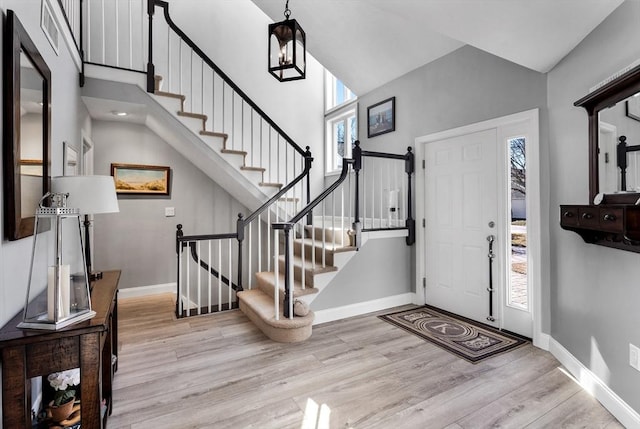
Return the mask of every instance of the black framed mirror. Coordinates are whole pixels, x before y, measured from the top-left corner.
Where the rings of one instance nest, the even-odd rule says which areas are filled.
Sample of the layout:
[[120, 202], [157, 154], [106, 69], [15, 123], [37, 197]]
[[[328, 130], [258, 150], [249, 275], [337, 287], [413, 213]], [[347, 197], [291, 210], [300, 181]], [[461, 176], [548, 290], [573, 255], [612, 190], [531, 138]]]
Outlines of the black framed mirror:
[[35, 212], [39, 200], [50, 188], [50, 161], [51, 73], [43, 58], [12, 10], [7, 10], [4, 34], [3, 59], [4, 94], [3, 137], [5, 237], [10, 240], [15, 240], [32, 235], [35, 221]]
[[[631, 166], [622, 172], [620, 166], [629, 164], [630, 152], [634, 151], [633, 147], [640, 144], [640, 84], [640, 66], [636, 66], [618, 76], [574, 103], [574, 105], [585, 108], [588, 114], [589, 140], [589, 202], [594, 205], [594, 198], [600, 193], [599, 200], [611, 204], [634, 204], [640, 197], [638, 180], [629, 180], [635, 176], [640, 177], [640, 164]], [[617, 147], [623, 137], [626, 148], [622, 151]]]

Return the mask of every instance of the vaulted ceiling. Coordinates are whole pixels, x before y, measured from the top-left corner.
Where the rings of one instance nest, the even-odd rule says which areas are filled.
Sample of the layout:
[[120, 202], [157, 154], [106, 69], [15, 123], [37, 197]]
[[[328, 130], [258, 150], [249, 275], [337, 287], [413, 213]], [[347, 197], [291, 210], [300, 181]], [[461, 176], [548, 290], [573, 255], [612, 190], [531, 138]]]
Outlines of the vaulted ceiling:
[[[291, 18], [297, 19], [307, 34], [307, 46], [310, 53], [357, 94], [361, 95], [465, 45], [470, 45], [523, 66], [543, 73], [550, 70], [615, 9], [625, 0], [290, 0]], [[251, 0], [275, 21], [283, 20], [285, 0]]]

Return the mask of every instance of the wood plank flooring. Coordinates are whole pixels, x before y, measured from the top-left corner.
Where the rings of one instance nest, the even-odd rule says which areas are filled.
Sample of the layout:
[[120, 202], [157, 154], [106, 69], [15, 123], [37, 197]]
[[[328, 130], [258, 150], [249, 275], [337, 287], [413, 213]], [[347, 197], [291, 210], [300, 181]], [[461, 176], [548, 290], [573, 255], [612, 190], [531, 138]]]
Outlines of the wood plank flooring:
[[246, 428], [274, 429], [287, 428], [439, 428], [456, 429], [479, 428], [622, 428], [618, 421], [561, 370], [560, 364], [548, 353], [529, 345], [474, 365], [371, 315], [316, 326], [310, 340], [297, 344], [279, 344], [268, 339], [239, 311], [175, 320], [173, 294], [124, 299], [119, 301], [119, 369], [115, 376], [113, 413], [108, 422], [109, 429]]

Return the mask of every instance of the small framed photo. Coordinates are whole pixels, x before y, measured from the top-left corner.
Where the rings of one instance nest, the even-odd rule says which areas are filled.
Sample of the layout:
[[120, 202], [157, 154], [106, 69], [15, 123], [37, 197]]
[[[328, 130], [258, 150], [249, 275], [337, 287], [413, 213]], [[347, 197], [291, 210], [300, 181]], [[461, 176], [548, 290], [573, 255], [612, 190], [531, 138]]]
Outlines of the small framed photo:
[[42, 0], [41, 7], [41, 20], [40, 25], [45, 35], [57, 56], [59, 54], [59, 38], [60, 34], [58, 22], [53, 12], [52, 6], [50, 3], [51, 0]]
[[395, 97], [390, 98], [370, 106], [367, 109], [367, 114], [368, 124], [367, 129], [369, 138], [390, 132], [395, 131]]
[[80, 174], [80, 159], [78, 149], [67, 142], [63, 142], [63, 157], [64, 161], [63, 166], [63, 176], [75, 176]]
[[170, 177], [170, 167], [166, 166], [160, 166], [131, 164], [111, 163], [111, 174], [114, 178], [117, 194], [146, 195], [169, 195]]

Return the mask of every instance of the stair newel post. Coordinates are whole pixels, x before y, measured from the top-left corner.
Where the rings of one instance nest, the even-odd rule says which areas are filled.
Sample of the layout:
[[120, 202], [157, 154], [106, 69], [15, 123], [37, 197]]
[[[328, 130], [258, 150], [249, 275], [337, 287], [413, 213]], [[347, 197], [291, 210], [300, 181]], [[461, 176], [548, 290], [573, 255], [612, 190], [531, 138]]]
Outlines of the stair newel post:
[[352, 151], [353, 155], [353, 169], [355, 173], [354, 197], [354, 220], [352, 226], [354, 233], [355, 241], [354, 246], [359, 249], [361, 244], [361, 236], [362, 226], [360, 220], [360, 199], [359, 174], [362, 167], [362, 150], [360, 147], [360, 141], [356, 140]]
[[237, 226], [238, 253], [238, 271], [237, 288], [236, 293], [244, 290], [242, 285], [243, 283], [243, 252], [242, 254], [244, 236], [245, 230], [245, 222], [242, 213], [238, 213]]
[[[306, 181], [306, 192], [307, 206], [311, 200], [310, 179], [310, 175], [308, 173], [312, 166], [313, 158], [309, 146], [306, 146], [306, 151], [304, 156], [305, 158], [305, 171], [307, 172]], [[313, 218], [312, 211], [310, 211], [307, 216], [307, 225], [311, 225], [313, 223], [312, 218]]]
[[406, 226], [408, 230], [408, 235], [406, 238], [406, 244], [411, 245], [415, 243], [415, 221], [412, 215], [412, 176], [415, 170], [415, 157], [410, 146], [409, 146], [405, 155], [405, 171], [407, 174], [408, 185], [407, 200], [407, 213]]
[[184, 234], [182, 230], [182, 224], [177, 224], [176, 229], [176, 242], [177, 264], [177, 271], [176, 294], [176, 317], [178, 318], [183, 317], [179, 307], [180, 300], [181, 294], [180, 288], [181, 282], [181, 262], [182, 250], [183, 246], [180, 240]]
[[155, 0], [147, 0], [148, 28], [148, 52], [147, 75], [147, 92], [151, 93], [155, 93], [155, 67], [153, 63], [153, 17], [155, 9]]

